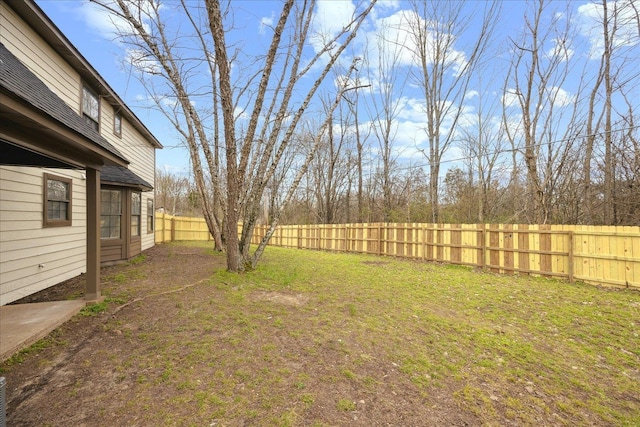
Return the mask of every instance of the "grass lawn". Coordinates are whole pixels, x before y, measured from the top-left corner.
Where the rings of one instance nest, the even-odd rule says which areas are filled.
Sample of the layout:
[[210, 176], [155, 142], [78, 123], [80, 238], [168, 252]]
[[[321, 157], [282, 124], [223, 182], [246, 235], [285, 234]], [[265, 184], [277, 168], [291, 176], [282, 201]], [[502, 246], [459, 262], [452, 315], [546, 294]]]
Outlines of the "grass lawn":
[[[131, 381], [126, 392], [135, 397], [122, 404], [122, 414], [146, 420], [152, 425], [404, 425], [533, 425], [640, 425], [640, 291], [606, 289], [539, 278], [504, 276], [476, 272], [466, 268], [367, 256], [287, 249], [269, 247], [256, 271], [236, 276], [219, 268], [207, 281], [187, 289], [154, 297], [165, 308], [153, 319], [136, 318], [135, 302], [105, 323], [105, 334], [113, 333], [130, 345], [127, 355], [105, 355], [113, 361], [116, 381]], [[179, 251], [182, 246], [172, 243], [172, 250]], [[147, 324], [131, 326], [145, 319]]]

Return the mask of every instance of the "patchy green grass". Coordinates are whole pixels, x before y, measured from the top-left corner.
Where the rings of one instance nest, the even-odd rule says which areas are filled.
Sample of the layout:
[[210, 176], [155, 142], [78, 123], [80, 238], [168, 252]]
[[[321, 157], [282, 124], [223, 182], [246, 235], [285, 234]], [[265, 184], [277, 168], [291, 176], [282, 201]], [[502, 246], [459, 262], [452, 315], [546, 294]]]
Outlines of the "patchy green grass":
[[106, 311], [108, 306], [108, 301], [107, 303], [106, 298], [104, 301], [97, 303], [88, 305], [82, 308], [79, 314], [82, 316], [94, 316], [102, 312]]
[[[375, 387], [377, 375], [367, 375], [367, 368], [382, 358], [397, 366], [400, 373], [426, 393], [435, 388], [455, 388], [451, 397], [486, 423], [512, 422], [534, 424], [541, 419], [556, 419], [559, 423], [640, 425], [640, 293], [633, 291], [613, 291], [582, 284], [572, 284], [541, 278], [502, 276], [474, 272], [464, 267], [444, 266], [365, 256], [270, 248], [256, 271], [241, 275], [220, 271], [212, 280], [212, 284], [225, 292], [225, 302], [232, 307], [228, 316], [239, 316], [236, 326], [246, 333], [257, 336], [264, 333], [263, 318], [271, 313], [274, 326], [303, 341], [312, 341], [326, 348], [328, 342], [338, 352], [351, 356], [348, 364], [336, 367], [336, 371], [327, 381], [349, 381], [363, 387]], [[262, 303], [258, 309], [249, 296], [256, 290], [300, 294], [310, 298], [304, 322], [289, 320], [287, 311]], [[278, 381], [262, 377], [259, 381]]]
[[[106, 346], [92, 352], [103, 360], [91, 362], [112, 375], [119, 392], [111, 407], [94, 410], [95, 424], [133, 425], [141, 420], [150, 425], [399, 425], [418, 425], [446, 420], [458, 425], [607, 425], [640, 426], [640, 291], [606, 290], [583, 284], [570, 284], [542, 278], [499, 276], [463, 268], [360, 255], [307, 251], [268, 247], [257, 270], [237, 275], [217, 268], [208, 280], [183, 290], [164, 294], [146, 263], [127, 267], [120, 274], [128, 275], [133, 268], [146, 278], [146, 297], [105, 320]], [[211, 242], [167, 245], [170, 262], [184, 262], [185, 253], [199, 247], [206, 256], [196, 262], [221, 262], [220, 254], [209, 252]], [[123, 302], [133, 294], [143, 295], [139, 289], [114, 281]], [[72, 384], [67, 392], [80, 396], [93, 391]], [[163, 289], [178, 289], [184, 285], [171, 278]]]
[[146, 256], [144, 254], [140, 254], [131, 259], [127, 262], [130, 265], [136, 265], [142, 263], [146, 260]]
[[0, 369], [0, 374], [3, 374], [7, 368], [17, 364], [21, 364], [27, 356], [40, 352], [48, 348], [58, 346], [63, 346], [67, 344], [66, 340], [59, 338], [59, 331], [54, 331], [46, 337], [23, 349], [18, 352], [3, 362], [3, 365]]
[[354, 411], [356, 408], [356, 403], [348, 399], [340, 399], [337, 403], [337, 408], [342, 411]]
[[126, 303], [126, 298], [120, 297], [106, 297], [103, 301], [98, 303], [92, 304], [86, 306], [81, 309], [79, 314], [82, 316], [94, 316], [107, 310], [110, 304], [114, 304], [119, 305]]

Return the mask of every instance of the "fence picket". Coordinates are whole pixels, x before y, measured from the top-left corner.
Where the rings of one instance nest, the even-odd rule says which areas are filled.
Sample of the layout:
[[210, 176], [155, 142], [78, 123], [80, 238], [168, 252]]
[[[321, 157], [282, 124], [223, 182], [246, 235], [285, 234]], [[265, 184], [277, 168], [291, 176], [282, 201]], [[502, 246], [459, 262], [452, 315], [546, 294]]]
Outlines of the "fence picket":
[[[590, 283], [629, 287], [640, 289], [640, 227], [544, 225], [522, 224], [462, 224], [369, 223], [338, 225], [285, 225], [277, 227], [269, 244], [294, 248], [353, 252], [410, 258], [474, 266], [508, 274], [531, 274], [585, 281]], [[180, 240], [212, 240], [203, 218], [178, 217], [158, 212], [155, 221], [155, 243]], [[269, 226], [257, 225], [251, 243], [258, 244], [266, 234]]]

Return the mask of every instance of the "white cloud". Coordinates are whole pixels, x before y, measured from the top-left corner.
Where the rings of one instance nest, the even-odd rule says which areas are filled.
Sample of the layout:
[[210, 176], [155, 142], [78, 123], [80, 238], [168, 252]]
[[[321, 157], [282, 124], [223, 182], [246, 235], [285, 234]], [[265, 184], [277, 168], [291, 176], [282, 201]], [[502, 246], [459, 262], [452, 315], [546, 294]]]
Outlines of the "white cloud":
[[[76, 3], [74, 12], [79, 19], [86, 23], [87, 26], [98, 34], [107, 39], [113, 39], [122, 34], [130, 34], [135, 32], [130, 24], [124, 19], [117, 16], [95, 3], [84, 0]], [[133, 16], [139, 16], [146, 17], [142, 23], [145, 31], [150, 32], [148, 21], [150, 17], [155, 17], [156, 11], [161, 12], [167, 7], [157, 0], [145, 0], [140, 3], [127, 2], [128, 6], [132, 9]], [[109, 7], [118, 10], [118, 6], [112, 1], [102, 0]], [[140, 6], [139, 11], [135, 9]]]
[[398, 119], [418, 122], [424, 122], [426, 118], [426, 106], [424, 100], [420, 100], [415, 98], [403, 97], [400, 101], [400, 105], [402, 105], [402, 109], [398, 115]]
[[400, 1], [398, 0], [382, 0], [377, 2], [375, 8], [374, 6], [374, 10], [383, 11], [397, 10], [400, 6]]
[[341, 32], [353, 19], [355, 11], [355, 7], [352, 1], [348, 0], [321, 0], [317, 2], [313, 20], [311, 43], [317, 53], [326, 46], [328, 42]]
[[519, 97], [517, 89], [509, 88], [504, 91], [505, 92], [502, 97], [502, 104], [506, 107], [515, 107], [519, 105]]
[[[160, 103], [166, 107], [172, 109], [178, 106], [178, 102], [176, 98], [163, 97], [160, 99]], [[193, 105], [193, 101], [191, 104]]]
[[402, 66], [413, 65], [415, 60], [416, 45], [415, 38], [409, 29], [411, 25], [419, 19], [413, 12], [406, 10], [400, 10], [390, 16], [376, 20], [374, 28], [369, 38], [369, 47], [372, 53], [371, 58], [374, 66], [379, 65], [379, 61], [391, 65]]
[[79, 19], [86, 23], [86, 25], [96, 33], [107, 39], [112, 39], [117, 35], [122, 33], [131, 32], [131, 26], [125, 20], [114, 15], [104, 8], [92, 2], [83, 1], [76, 3], [75, 13]]
[[272, 28], [274, 23], [274, 18], [273, 14], [269, 17], [263, 17], [260, 21], [259, 29], [258, 31], [260, 35], [264, 35], [266, 32], [267, 28]]
[[125, 61], [130, 64], [134, 67], [140, 72], [148, 74], [154, 74], [156, 75], [162, 72], [161, 66], [154, 57], [152, 57], [142, 50], [130, 48], [125, 50]]
[[[618, 0], [608, 2], [607, 6], [608, 15], [610, 22], [609, 32], [611, 33], [615, 22], [616, 28], [612, 43], [617, 49], [626, 46], [636, 46], [640, 44], [640, 26], [637, 20], [635, 0]], [[580, 33], [590, 41], [590, 50], [589, 55], [591, 59], [597, 59], [604, 53], [604, 44], [603, 27], [602, 23], [604, 14], [602, 4], [588, 3], [578, 7], [577, 22], [577, 27]], [[617, 19], [610, 19], [617, 13]]]
[[[437, 22], [424, 19], [411, 10], [398, 10], [389, 16], [383, 17], [376, 16], [374, 22], [358, 41], [358, 45], [367, 50], [368, 65], [373, 75], [377, 74], [379, 69], [396, 69], [400, 67], [421, 67], [419, 52], [423, 52], [426, 57], [426, 65], [430, 66], [436, 62], [444, 62], [445, 66], [452, 75], [456, 76], [463, 70], [467, 63], [466, 53], [456, 48], [456, 38], [453, 34], [442, 32], [444, 26]], [[435, 57], [438, 50], [443, 57]], [[422, 41], [415, 35], [420, 32]]]
[[563, 107], [568, 106], [575, 103], [575, 95], [571, 95], [570, 93], [563, 89], [559, 87], [553, 86], [549, 86], [547, 90], [550, 102], [554, 105], [559, 107]]
[[355, 7], [352, 1], [348, 0], [321, 0], [317, 2], [316, 11], [314, 17], [314, 30], [329, 37], [335, 36], [349, 24], [353, 18], [355, 11]]
[[[575, 95], [571, 94], [563, 88], [555, 86], [549, 86], [545, 88], [547, 99], [541, 101], [545, 104], [552, 105], [556, 107], [565, 107], [575, 103]], [[502, 97], [502, 105], [507, 108], [514, 107], [518, 107], [520, 104], [520, 97], [516, 89], [508, 87]], [[538, 108], [545, 108], [541, 104]]]
[[466, 101], [471, 100], [479, 96], [479, 92], [475, 90], [469, 90], [469, 91], [465, 93], [464, 98]]
[[[428, 136], [426, 130], [428, 126], [425, 101], [416, 98], [404, 97], [399, 100], [400, 110], [393, 124], [394, 146], [394, 151], [398, 158], [407, 160], [413, 158], [417, 155], [422, 156], [421, 150], [428, 148]], [[472, 106], [463, 106], [459, 110], [449, 103], [443, 107], [450, 109], [447, 117], [443, 119], [439, 131], [443, 137], [450, 132], [456, 113], [460, 113], [458, 119], [456, 130], [463, 133], [463, 128], [473, 127], [477, 119], [476, 109]], [[453, 135], [453, 140], [459, 139], [457, 135]]]
[[575, 50], [571, 48], [568, 44], [566, 40], [560, 39], [553, 39], [552, 42], [553, 46], [547, 50], [546, 55], [550, 59], [558, 58], [561, 62], [568, 61], [574, 56]]
[[246, 110], [236, 106], [234, 110], [234, 116], [235, 120], [249, 120], [249, 115], [246, 111]]
[[396, 143], [394, 144], [396, 147], [396, 154], [402, 158], [410, 158], [414, 156], [419, 152], [417, 147], [425, 144], [426, 142], [425, 123], [408, 120], [407, 121], [397, 122], [396, 125]]

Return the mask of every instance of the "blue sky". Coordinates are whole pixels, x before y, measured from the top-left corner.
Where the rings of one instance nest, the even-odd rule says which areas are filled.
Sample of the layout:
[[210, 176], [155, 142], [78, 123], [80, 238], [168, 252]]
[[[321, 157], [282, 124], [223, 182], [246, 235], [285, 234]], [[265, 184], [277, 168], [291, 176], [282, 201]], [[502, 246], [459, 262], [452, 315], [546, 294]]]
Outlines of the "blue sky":
[[[114, 40], [111, 23], [102, 10], [84, 0], [37, 0], [39, 5], [77, 48], [156, 136], [166, 148], [157, 153], [157, 166], [177, 172], [188, 173], [188, 156], [185, 150], [180, 148], [180, 141], [172, 127], [162, 115], [139, 101], [147, 98], [144, 89], [122, 64], [126, 55], [122, 45]], [[527, 3], [523, 1], [502, 2], [502, 11], [482, 76], [473, 80], [465, 95], [463, 120], [472, 121], [480, 108], [479, 99], [496, 107], [495, 122], [499, 124], [502, 104], [510, 105], [513, 101], [509, 86], [504, 94], [505, 70], [509, 67], [513, 43], [520, 35]], [[589, 75], [584, 71], [595, 67], [600, 47], [596, 23], [600, 6], [586, 1], [552, 2], [545, 19], [568, 23], [572, 37], [564, 53], [574, 66], [573, 73], [554, 88], [558, 108], [566, 108], [576, 103], [576, 92], [582, 75]], [[394, 155], [400, 164], [424, 164], [425, 160], [419, 149], [425, 147], [424, 122], [422, 110], [424, 101], [420, 96], [420, 88], [409, 78], [394, 95], [398, 110], [394, 131]], [[234, 35], [243, 46], [259, 46], [261, 41], [269, 42], [264, 29], [278, 17], [280, 3], [268, 1], [234, 1], [232, 6], [237, 7], [235, 25], [240, 31]], [[353, 44], [347, 56], [361, 55], [364, 48], [372, 52], [376, 31], [385, 26], [398, 28], [409, 10], [409, 5], [402, 1], [381, 1], [375, 8], [357, 40]], [[335, 32], [354, 8], [354, 3], [348, 0], [328, 0], [319, 2], [316, 25], [329, 33]], [[628, 27], [621, 30], [620, 41], [629, 47], [629, 57], [639, 60], [640, 28]], [[473, 37], [461, 34], [455, 42], [462, 63], [468, 56]], [[411, 72], [412, 60], [409, 49], [403, 49], [398, 60], [399, 76]], [[455, 146], [445, 155], [446, 165], [453, 165], [466, 155], [463, 150]], [[469, 2], [469, 34], [474, 34], [480, 21], [474, 21], [475, 7], [482, 6], [483, 2]], [[554, 52], [558, 45], [557, 38], [549, 36], [547, 52]], [[374, 85], [376, 72], [361, 78]], [[640, 93], [636, 85], [633, 102], [639, 103]], [[626, 72], [633, 78], [634, 69], [632, 60]], [[252, 52], [244, 52], [248, 58]]]

